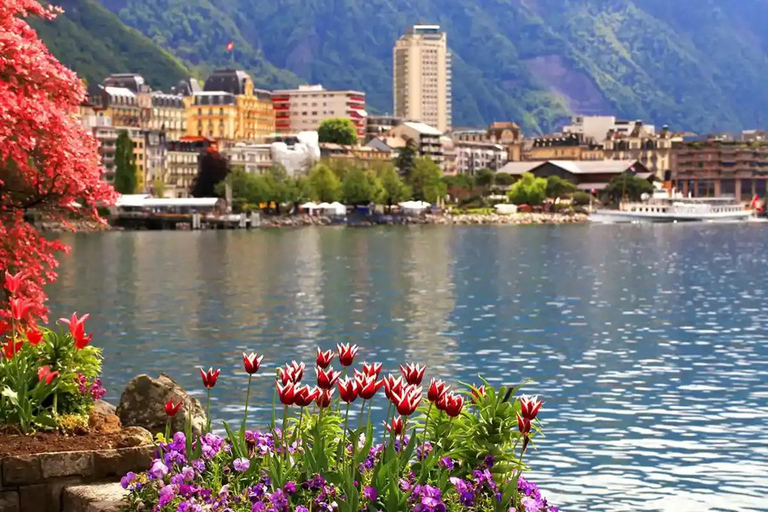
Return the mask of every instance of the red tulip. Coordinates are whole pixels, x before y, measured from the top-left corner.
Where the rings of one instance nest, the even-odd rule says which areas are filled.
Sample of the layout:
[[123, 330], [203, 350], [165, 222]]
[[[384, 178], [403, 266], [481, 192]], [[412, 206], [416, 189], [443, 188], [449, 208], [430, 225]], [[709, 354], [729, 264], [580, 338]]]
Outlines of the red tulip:
[[178, 413], [181, 408], [183, 401], [179, 401], [179, 403], [175, 405], [173, 403], [173, 398], [171, 397], [165, 404], [164, 409], [165, 407], [165, 413], [170, 417], [174, 417]]
[[10, 302], [12, 318], [17, 321], [22, 320], [26, 318], [30, 310], [34, 306], [34, 302], [25, 298], [21, 297], [22, 298], [11, 298]]
[[391, 374], [384, 379], [384, 388], [386, 397], [391, 401], [395, 402], [394, 401], [393, 395], [401, 393], [405, 384], [401, 376], [395, 377]]
[[460, 414], [464, 404], [464, 397], [453, 393], [446, 393], [447, 398], [446, 403], [445, 412], [452, 418], [456, 417]]
[[86, 336], [84, 328], [85, 322], [89, 318], [89, 314], [85, 314], [79, 320], [75, 311], [70, 319], [61, 318], [60, 322], [68, 325], [70, 329], [70, 332], [75, 342], [76, 348], [81, 349], [89, 344], [93, 336], [93, 334]]
[[39, 382], [45, 381], [45, 385], [50, 385], [53, 380], [60, 373], [57, 371], [52, 372], [49, 365], [46, 365], [38, 368], [38, 376]]
[[318, 407], [322, 408], [326, 408], [330, 406], [332, 400], [332, 396], [335, 390], [332, 389], [321, 389], [315, 400]]
[[18, 341], [14, 343], [9, 339], [3, 346], [4, 355], [6, 359], [12, 359], [14, 355], [20, 351], [23, 345], [23, 341]]
[[204, 386], [209, 389], [214, 387], [216, 383], [220, 373], [220, 369], [213, 370], [211, 367], [207, 372], [200, 368], [201, 378], [202, 376], [202, 381]]
[[404, 428], [403, 420], [401, 416], [395, 416], [390, 423], [384, 422], [385, 428], [386, 426], [387, 431], [391, 432], [397, 435], [401, 434]]
[[350, 366], [353, 364], [355, 356], [356, 356], [360, 348], [356, 345], [346, 344], [338, 344], [337, 348], [339, 355], [339, 360], [341, 364], [346, 367]]
[[0, 336], [2, 336], [11, 326], [11, 324], [4, 320], [0, 319]]
[[430, 385], [428, 389], [428, 400], [433, 403], [437, 402], [439, 398], [450, 390], [450, 386], [447, 386], [443, 380], [437, 380], [433, 378], [430, 382]]
[[341, 372], [335, 371], [331, 367], [326, 370], [316, 366], [315, 371], [317, 379], [317, 383], [318, 387], [324, 390], [328, 390], [333, 389], [341, 374]]
[[26, 333], [26, 337], [30, 344], [34, 346], [38, 345], [43, 339], [43, 335], [41, 331], [35, 327], [28, 329]]
[[415, 412], [422, 400], [422, 388], [412, 385], [404, 388], [400, 394], [393, 394], [395, 405], [399, 414], [403, 416], [409, 416]]
[[381, 372], [383, 367], [382, 363], [373, 363], [369, 364], [364, 362], [363, 367], [363, 373], [367, 376], [374, 376], [378, 377]]
[[518, 414], [517, 417], [519, 430], [522, 435], [526, 436], [530, 433], [531, 429], [531, 422], [529, 419], [525, 418]]
[[307, 384], [305, 386], [295, 389], [294, 401], [294, 405], [301, 407], [305, 407], [309, 405], [316, 399], [320, 392], [317, 387], [310, 388]]
[[303, 377], [305, 369], [305, 364], [300, 362], [300, 364], [294, 361], [290, 364], [286, 364], [285, 368], [279, 369], [279, 377], [283, 384], [290, 382], [299, 383]]
[[408, 384], [415, 385], [420, 385], [423, 379], [426, 368], [421, 366], [417, 364], [412, 364], [408, 363], [405, 368], [400, 364], [401, 373], [402, 372]]
[[5, 287], [8, 291], [10, 295], [17, 295], [21, 287], [23, 280], [22, 272], [18, 272], [17, 274], [13, 275], [6, 270], [5, 275]]
[[473, 397], [473, 402], [477, 404], [481, 396], [485, 397], [485, 387], [486, 386], [482, 385], [474, 389], [470, 390]]
[[324, 352], [317, 348], [317, 357], [316, 362], [318, 367], [325, 369], [331, 364], [335, 354], [332, 350], [328, 350]]
[[339, 379], [337, 383], [340, 394], [342, 400], [348, 403], [352, 403], [357, 399], [358, 395], [358, 388], [357, 384], [354, 380], [347, 378]]
[[294, 403], [296, 391], [295, 384], [291, 382], [284, 384], [277, 382], [276, 384], [279, 398], [282, 403], [287, 406], [293, 405]]
[[375, 374], [370, 376], [364, 377], [362, 380], [356, 380], [356, 384], [358, 385], [360, 397], [365, 400], [369, 400], [373, 398], [378, 391], [384, 384], [383, 380], [377, 382]]
[[537, 397], [523, 397], [520, 399], [521, 409], [521, 413], [522, 417], [532, 422], [536, 417], [542, 405], [542, 401]]
[[438, 399], [435, 403], [436, 408], [441, 411], [446, 411], [446, 410], [448, 406], [448, 399], [449, 393], [443, 393]]
[[255, 353], [247, 354], [243, 352], [243, 356], [245, 371], [250, 375], [256, 374], [259, 370], [263, 359], [263, 355], [259, 356]]

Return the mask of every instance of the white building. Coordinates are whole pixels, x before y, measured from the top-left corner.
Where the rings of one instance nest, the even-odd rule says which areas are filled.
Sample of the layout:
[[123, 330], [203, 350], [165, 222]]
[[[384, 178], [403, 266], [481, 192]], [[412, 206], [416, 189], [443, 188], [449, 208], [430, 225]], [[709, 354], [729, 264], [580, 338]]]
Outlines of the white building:
[[248, 173], [262, 174], [266, 171], [273, 165], [272, 148], [272, 144], [246, 144], [241, 142], [222, 150], [222, 154], [226, 156], [232, 166], [237, 166], [241, 167]]
[[365, 109], [366, 96], [364, 92], [351, 90], [325, 90], [322, 85], [301, 85], [298, 89], [288, 90], [277, 90], [272, 93], [272, 99], [275, 116], [275, 124], [277, 133], [287, 133], [296, 134], [300, 132], [315, 131], [323, 121], [332, 118], [348, 118], [355, 124], [359, 138], [364, 138], [365, 134], [367, 113]]
[[656, 132], [654, 125], [644, 124], [640, 121], [617, 120], [616, 116], [576, 116], [572, 118], [572, 124], [564, 127], [563, 132], [583, 135], [585, 139], [592, 138], [599, 143], [605, 140], [609, 131], [613, 130], [614, 133], [629, 135], [639, 123], [647, 133], [652, 135]]
[[454, 149], [456, 153], [456, 169], [459, 174], [475, 175], [479, 171], [483, 169], [499, 170], [507, 162], [508, 154], [506, 149], [503, 145], [490, 143], [459, 141], [454, 141]]
[[387, 137], [396, 137], [405, 141], [412, 140], [420, 156], [429, 157], [435, 162], [442, 166], [444, 160], [443, 149], [442, 132], [434, 127], [422, 123], [409, 121], [401, 124], [395, 127], [387, 133]]
[[447, 35], [439, 25], [414, 25], [396, 43], [393, 49], [393, 88], [395, 116], [408, 120], [417, 121], [433, 126], [443, 133], [450, 131], [452, 124], [452, 58], [447, 46]]

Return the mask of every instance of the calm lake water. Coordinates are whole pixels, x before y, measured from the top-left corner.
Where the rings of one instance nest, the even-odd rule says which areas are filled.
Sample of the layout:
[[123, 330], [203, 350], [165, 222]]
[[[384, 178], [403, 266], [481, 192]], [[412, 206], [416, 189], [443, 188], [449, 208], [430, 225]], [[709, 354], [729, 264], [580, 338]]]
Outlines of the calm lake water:
[[[665, 225], [651, 226], [325, 228], [244, 232], [148, 232], [71, 236], [66, 239], [73, 247], [50, 298], [54, 318], [74, 311], [91, 313], [88, 329], [105, 352], [105, 383], [114, 402], [125, 384], [135, 374], [168, 372], [189, 390], [202, 394], [197, 365], [223, 368], [215, 393], [217, 419], [239, 419], [245, 392], [240, 353], [247, 349], [263, 353], [269, 369], [290, 359], [314, 362], [315, 347], [349, 341], [361, 344], [363, 359], [383, 361], [388, 371], [404, 360], [427, 363], [429, 376], [476, 382], [480, 373], [496, 384], [535, 380], [528, 390], [543, 396], [546, 435], [531, 459], [534, 475], [553, 502], [570, 511], [768, 511], [768, 228], [752, 225]], [[271, 380], [265, 376], [255, 380], [253, 425], [264, 424], [269, 415]]]

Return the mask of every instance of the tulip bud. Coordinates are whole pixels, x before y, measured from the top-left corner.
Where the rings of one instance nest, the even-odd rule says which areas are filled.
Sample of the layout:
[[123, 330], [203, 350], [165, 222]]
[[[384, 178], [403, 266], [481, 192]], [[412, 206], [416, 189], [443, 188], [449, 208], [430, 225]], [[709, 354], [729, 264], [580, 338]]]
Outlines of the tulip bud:
[[403, 420], [401, 416], [395, 416], [390, 423], [384, 423], [386, 429], [390, 432], [396, 434], [394, 435], [399, 435], [403, 432], [404, 426]]
[[359, 351], [359, 347], [357, 345], [345, 344], [338, 344], [337, 348], [339, 355], [339, 360], [341, 365], [347, 367], [352, 365], [355, 357]]
[[332, 350], [328, 350], [324, 352], [317, 348], [317, 355], [316, 362], [318, 367], [325, 369], [330, 365], [335, 355], [335, 354]]
[[297, 388], [296, 387], [293, 401], [294, 405], [301, 407], [305, 407], [311, 404], [319, 394], [321, 392], [315, 387], [311, 388], [307, 385], [303, 386], [305, 387]]
[[332, 400], [332, 396], [334, 392], [333, 388], [329, 390], [321, 389], [315, 400], [318, 407], [322, 408], [326, 408], [330, 406]]
[[421, 366], [422, 365], [408, 363], [405, 368], [400, 364], [400, 369], [408, 384], [415, 385], [420, 385], [423, 379], [426, 368]]
[[456, 417], [460, 414], [464, 404], [464, 397], [453, 393], [446, 393], [447, 397], [445, 411], [448, 415], [448, 416], [452, 418]]
[[520, 399], [521, 410], [520, 414], [527, 420], [532, 421], [536, 418], [539, 411], [542, 405], [542, 401], [537, 397], [524, 397]]
[[245, 371], [250, 375], [256, 374], [259, 370], [263, 359], [263, 355], [259, 357], [256, 353], [252, 353], [249, 355], [243, 352], [243, 356]]
[[213, 370], [211, 367], [207, 372], [200, 368], [200, 371], [204, 387], [209, 388], [209, 389], [214, 387], [216, 383], [220, 373], [220, 369]]
[[341, 373], [333, 370], [333, 368], [329, 368], [325, 370], [319, 367], [318, 366], [315, 370], [317, 380], [317, 384], [319, 388], [326, 390], [333, 389], [341, 374]]
[[442, 380], [431, 379], [430, 385], [428, 391], [428, 400], [433, 403], [437, 402], [440, 397], [450, 390], [450, 387]]
[[373, 364], [363, 363], [363, 373], [367, 376], [375, 376], [378, 378], [380, 374], [383, 367], [382, 363], [371, 363]]
[[285, 384], [282, 384], [279, 382], [276, 383], [277, 388], [278, 396], [281, 402], [286, 406], [290, 406], [294, 404], [295, 397], [296, 391], [295, 386], [293, 382], [289, 382]]
[[341, 399], [348, 403], [352, 403], [357, 399], [358, 395], [358, 387], [356, 382], [348, 378], [340, 379], [337, 384], [340, 392]]
[[21, 287], [23, 280], [22, 272], [19, 272], [13, 275], [6, 270], [5, 275], [5, 287], [10, 295], [17, 295]]
[[169, 398], [169, 399], [165, 404], [164, 408], [166, 414], [170, 417], [174, 417], [179, 411], [184, 401], [179, 401], [179, 403], [175, 405], [173, 403], [173, 398]]
[[529, 419], [525, 418], [518, 414], [517, 417], [519, 430], [522, 435], [528, 436], [531, 430], [531, 422]]

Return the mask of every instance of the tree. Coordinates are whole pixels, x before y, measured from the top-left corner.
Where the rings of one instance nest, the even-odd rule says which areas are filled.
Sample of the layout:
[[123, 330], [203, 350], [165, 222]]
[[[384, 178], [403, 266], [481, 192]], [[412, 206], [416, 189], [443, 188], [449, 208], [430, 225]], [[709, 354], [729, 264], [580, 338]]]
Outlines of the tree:
[[[26, 280], [18, 295], [32, 304], [22, 323], [28, 325], [47, 316], [43, 286], [56, 280], [56, 253], [69, 249], [60, 240], [44, 238], [25, 218], [25, 214], [35, 211], [52, 221], [68, 221], [76, 217], [101, 221], [97, 207], [111, 205], [116, 197], [113, 188], [103, 180], [96, 143], [75, 117], [77, 107], [85, 97], [85, 88], [76, 75], [53, 57], [24, 18], [32, 15], [48, 20], [55, 18], [57, 11], [34, 0], [4, 0], [0, 5], [0, 275], [6, 271], [12, 274], [21, 272]], [[5, 290], [0, 290], [0, 304], [9, 300]], [[79, 204], [81, 208], [73, 208], [73, 203]]]
[[153, 180], [152, 190], [155, 197], [161, 197], [159, 198], [165, 197], [166, 187], [165, 182], [163, 178], [158, 177]]
[[577, 192], [578, 188], [574, 184], [558, 176], [554, 175], [547, 178], [546, 196], [553, 199]]
[[252, 209], [255, 205], [257, 209], [260, 203], [268, 202], [273, 199], [274, 192], [265, 177], [249, 173], [239, 166], [231, 170], [225, 181], [220, 182], [216, 186], [215, 194], [219, 196], [224, 196], [225, 185], [229, 185], [232, 190], [233, 210], [239, 212]]
[[507, 195], [510, 201], [515, 204], [539, 205], [543, 202], [546, 197], [547, 179], [535, 177], [532, 173], [525, 173], [520, 180], [513, 184]]
[[380, 181], [372, 171], [367, 172], [360, 169], [353, 169], [347, 176], [342, 184], [342, 194], [345, 202], [349, 204], [362, 205], [373, 203], [382, 198], [383, 194], [382, 185]]
[[381, 200], [386, 203], [388, 210], [392, 208], [390, 207], [411, 197], [411, 189], [403, 182], [395, 169], [391, 166], [386, 166], [381, 172], [379, 178], [383, 191]]
[[135, 161], [135, 156], [133, 152], [133, 143], [126, 130], [121, 130], [117, 138], [114, 162], [116, 170], [115, 169], [114, 187], [117, 192], [123, 194], [135, 194], [137, 187], [137, 169]]
[[309, 178], [309, 182], [311, 186], [313, 198], [322, 202], [331, 202], [338, 201], [341, 197], [341, 192], [342, 186], [340, 180], [330, 168], [323, 164], [318, 164], [310, 171]]
[[318, 128], [318, 132], [319, 142], [324, 143], [332, 143], [344, 145], [356, 145], [358, 140], [357, 129], [350, 119], [346, 118], [331, 118], [323, 121]]
[[641, 200], [643, 194], [652, 194], [653, 190], [653, 185], [648, 181], [637, 177], [629, 173], [625, 173], [611, 179], [609, 183], [603, 191], [603, 198], [611, 202], [618, 203], [625, 199], [633, 201], [637, 201]]
[[494, 175], [494, 184], [498, 186], [508, 186], [512, 184], [514, 180], [510, 174], [506, 173], [499, 172]]
[[[209, 148], [206, 153], [201, 159], [198, 174], [192, 184], [190, 193], [194, 197], [215, 197], [217, 193], [216, 185], [225, 180], [230, 171], [228, 161], [216, 150]], [[222, 192], [220, 188], [218, 192]]]
[[418, 149], [414, 140], [409, 138], [404, 147], [400, 148], [398, 155], [395, 161], [395, 165], [403, 179], [408, 179], [414, 166], [417, 155], [417, 151]]
[[493, 183], [494, 177], [494, 171], [489, 169], [482, 169], [476, 173], [475, 182], [479, 187], [489, 187]]
[[442, 172], [437, 164], [427, 157], [420, 157], [415, 160], [409, 182], [415, 199], [429, 202], [430, 203], [437, 203], [445, 197], [447, 190], [446, 185], [442, 179]]

